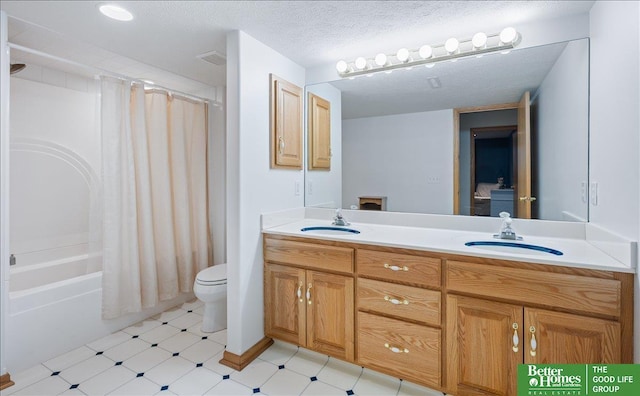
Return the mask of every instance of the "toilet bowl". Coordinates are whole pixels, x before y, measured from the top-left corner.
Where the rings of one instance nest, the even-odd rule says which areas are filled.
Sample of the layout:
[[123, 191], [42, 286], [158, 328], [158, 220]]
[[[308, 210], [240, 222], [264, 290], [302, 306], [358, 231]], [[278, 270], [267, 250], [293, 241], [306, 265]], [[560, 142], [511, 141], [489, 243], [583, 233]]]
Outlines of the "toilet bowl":
[[199, 272], [196, 276], [194, 284], [194, 293], [197, 298], [204, 303], [204, 311], [201, 331], [208, 333], [215, 332], [226, 328], [227, 324], [227, 281], [226, 264], [219, 264], [207, 268]]

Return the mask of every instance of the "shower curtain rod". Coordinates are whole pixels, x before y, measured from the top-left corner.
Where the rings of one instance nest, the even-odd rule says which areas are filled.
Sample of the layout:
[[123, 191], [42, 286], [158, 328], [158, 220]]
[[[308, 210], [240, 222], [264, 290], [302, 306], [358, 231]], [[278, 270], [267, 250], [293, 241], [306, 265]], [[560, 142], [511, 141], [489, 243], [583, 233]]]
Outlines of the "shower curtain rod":
[[215, 105], [221, 105], [222, 103], [216, 100], [208, 99], [200, 97], [165, 87], [155, 84], [151, 84], [140, 79], [131, 77], [103, 69], [93, 66], [86, 65], [81, 63], [47, 53], [17, 44], [8, 42], [8, 47], [11, 49], [15, 49], [32, 54], [79, 67], [89, 71], [99, 76], [105, 76], [150, 86], [164, 90], [172, 94], [185, 97], [194, 100]]

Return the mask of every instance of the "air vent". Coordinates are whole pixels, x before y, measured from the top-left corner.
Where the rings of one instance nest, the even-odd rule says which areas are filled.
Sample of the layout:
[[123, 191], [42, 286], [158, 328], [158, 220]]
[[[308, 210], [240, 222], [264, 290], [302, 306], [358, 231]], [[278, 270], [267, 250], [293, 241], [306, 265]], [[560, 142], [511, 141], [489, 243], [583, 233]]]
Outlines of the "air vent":
[[216, 51], [212, 51], [203, 54], [197, 55], [197, 57], [212, 64], [219, 66], [225, 65], [226, 63], [226, 56]]

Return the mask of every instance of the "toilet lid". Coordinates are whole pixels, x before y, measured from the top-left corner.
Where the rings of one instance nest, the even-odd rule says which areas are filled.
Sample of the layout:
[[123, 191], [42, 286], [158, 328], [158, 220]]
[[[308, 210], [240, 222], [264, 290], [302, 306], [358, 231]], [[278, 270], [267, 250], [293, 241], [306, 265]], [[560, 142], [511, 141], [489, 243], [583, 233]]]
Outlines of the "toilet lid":
[[226, 264], [222, 264], [209, 267], [201, 271], [197, 275], [196, 280], [199, 284], [208, 285], [212, 285], [227, 284]]

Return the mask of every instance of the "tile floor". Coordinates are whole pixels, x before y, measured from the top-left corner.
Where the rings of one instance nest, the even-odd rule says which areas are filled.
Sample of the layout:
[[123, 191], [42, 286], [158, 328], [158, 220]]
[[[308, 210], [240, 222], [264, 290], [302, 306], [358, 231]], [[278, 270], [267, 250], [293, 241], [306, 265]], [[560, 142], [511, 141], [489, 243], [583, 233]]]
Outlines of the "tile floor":
[[215, 333], [202, 333], [200, 329], [203, 307], [201, 302], [194, 300], [24, 371], [11, 376], [16, 385], [2, 391], [1, 396], [18, 395], [125, 395], [129, 396], [146, 395], [320, 395], [324, 396], [341, 395], [402, 395], [439, 396], [443, 393], [422, 387], [285, 343], [276, 342], [241, 372], [219, 364], [226, 342], [226, 330]]

